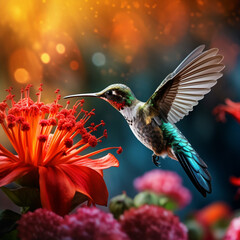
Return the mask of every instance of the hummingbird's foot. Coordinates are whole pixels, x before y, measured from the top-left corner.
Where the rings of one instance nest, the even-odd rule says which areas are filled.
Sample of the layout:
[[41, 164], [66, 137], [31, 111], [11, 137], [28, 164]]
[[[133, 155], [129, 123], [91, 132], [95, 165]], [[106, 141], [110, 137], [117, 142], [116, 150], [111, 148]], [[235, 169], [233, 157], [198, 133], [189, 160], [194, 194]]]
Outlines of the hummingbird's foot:
[[158, 167], [160, 167], [160, 163], [159, 160], [160, 162], [160, 157], [153, 153], [152, 156], [152, 160], [154, 164]]

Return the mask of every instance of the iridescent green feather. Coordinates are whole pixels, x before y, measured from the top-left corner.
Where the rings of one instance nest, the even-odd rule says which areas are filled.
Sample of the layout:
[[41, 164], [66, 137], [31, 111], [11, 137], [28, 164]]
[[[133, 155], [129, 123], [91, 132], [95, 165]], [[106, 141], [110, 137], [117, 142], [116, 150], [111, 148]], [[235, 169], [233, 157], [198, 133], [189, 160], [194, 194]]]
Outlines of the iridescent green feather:
[[203, 161], [192, 147], [191, 145], [183, 135], [176, 127], [174, 124], [163, 122], [161, 128], [163, 132], [164, 138], [168, 140], [168, 142], [172, 149], [176, 157], [196, 187], [202, 194], [204, 196], [206, 196], [206, 192], [211, 193], [211, 177], [207, 169], [207, 165]]

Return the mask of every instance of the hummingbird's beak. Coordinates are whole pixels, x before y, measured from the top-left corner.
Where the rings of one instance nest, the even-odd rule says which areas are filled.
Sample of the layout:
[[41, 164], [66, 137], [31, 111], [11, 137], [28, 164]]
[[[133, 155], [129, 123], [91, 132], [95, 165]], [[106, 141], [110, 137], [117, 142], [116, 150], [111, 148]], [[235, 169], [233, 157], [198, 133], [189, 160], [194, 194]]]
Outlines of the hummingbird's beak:
[[64, 99], [78, 97], [101, 97], [102, 94], [99, 92], [95, 93], [90, 93], [76, 94], [65, 96], [63, 97]]

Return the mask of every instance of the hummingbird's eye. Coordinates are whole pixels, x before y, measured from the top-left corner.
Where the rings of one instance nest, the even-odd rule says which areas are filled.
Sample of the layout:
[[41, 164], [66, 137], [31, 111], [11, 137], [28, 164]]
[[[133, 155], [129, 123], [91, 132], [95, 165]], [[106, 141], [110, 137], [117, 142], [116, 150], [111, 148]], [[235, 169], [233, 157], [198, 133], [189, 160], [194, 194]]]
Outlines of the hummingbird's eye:
[[109, 95], [112, 95], [112, 90], [110, 90], [106, 93]]
[[117, 102], [121, 102], [122, 101], [122, 97], [118, 94], [116, 90], [109, 90], [105, 93], [105, 97], [109, 100]]

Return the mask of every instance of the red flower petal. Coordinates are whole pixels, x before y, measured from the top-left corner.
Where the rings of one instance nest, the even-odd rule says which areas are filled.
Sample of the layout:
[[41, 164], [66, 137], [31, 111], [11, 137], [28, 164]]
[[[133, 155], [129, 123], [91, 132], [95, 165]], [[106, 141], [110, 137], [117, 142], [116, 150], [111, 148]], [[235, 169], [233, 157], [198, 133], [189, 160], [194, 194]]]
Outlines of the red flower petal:
[[210, 204], [206, 206], [200, 210], [195, 214], [197, 221], [204, 225], [205, 226], [211, 226], [219, 220], [222, 219], [228, 219], [231, 214], [231, 210], [229, 206], [226, 203], [222, 202], [218, 201], [220, 202], [215, 202]]
[[101, 205], [107, 205], [108, 193], [107, 188], [102, 176], [96, 171], [90, 168], [83, 166], [72, 165], [66, 164], [62, 164], [61, 167], [65, 172], [72, 180], [75, 183], [76, 187], [76, 191], [80, 192], [88, 197], [95, 203]]
[[108, 154], [101, 158], [96, 159], [92, 159], [86, 158], [79, 160], [75, 162], [74, 163], [74, 164], [83, 166], [91, 168], [96, 170], [101, 169], [106, 169], [112, 167], [118, 167], [119, 165], [119, 163], [115, 156], [110, 153], [108, 153]]
[[12, 162], [6, 158], [4, 158], [4, 162], [0, 161], [0, 187], [8, 184], [23, 176], [29, 172], [30, 172], [32, 168], [27, 166], [21, 165], [20, 163]]
[[217, 115], [217, 119], [223, 122], [225, 122], [226, 118], [225, 119], [225, 114], [227, 113], [231, 115], [240, 123], [240, 103], [238, 103], [234, 102], [229, 99], [225, 99], [226, 105], [220, 105], [214, 108], [213, 113]]
[[43, 207], [56, 213], [63, 216], [63, 215], [68, 213], [70, 209], [72, 200], [75, 194], [76, 189], [74, 184], [71, 180], [64, 172], [60, 167], [39, 167], [39, 178], [40, 190], [41, 202]]
[[240, 186], [240, 177], [238, 178], [233, 176], [231, 177], [230, 178], [230, 183], [236, 186]]

